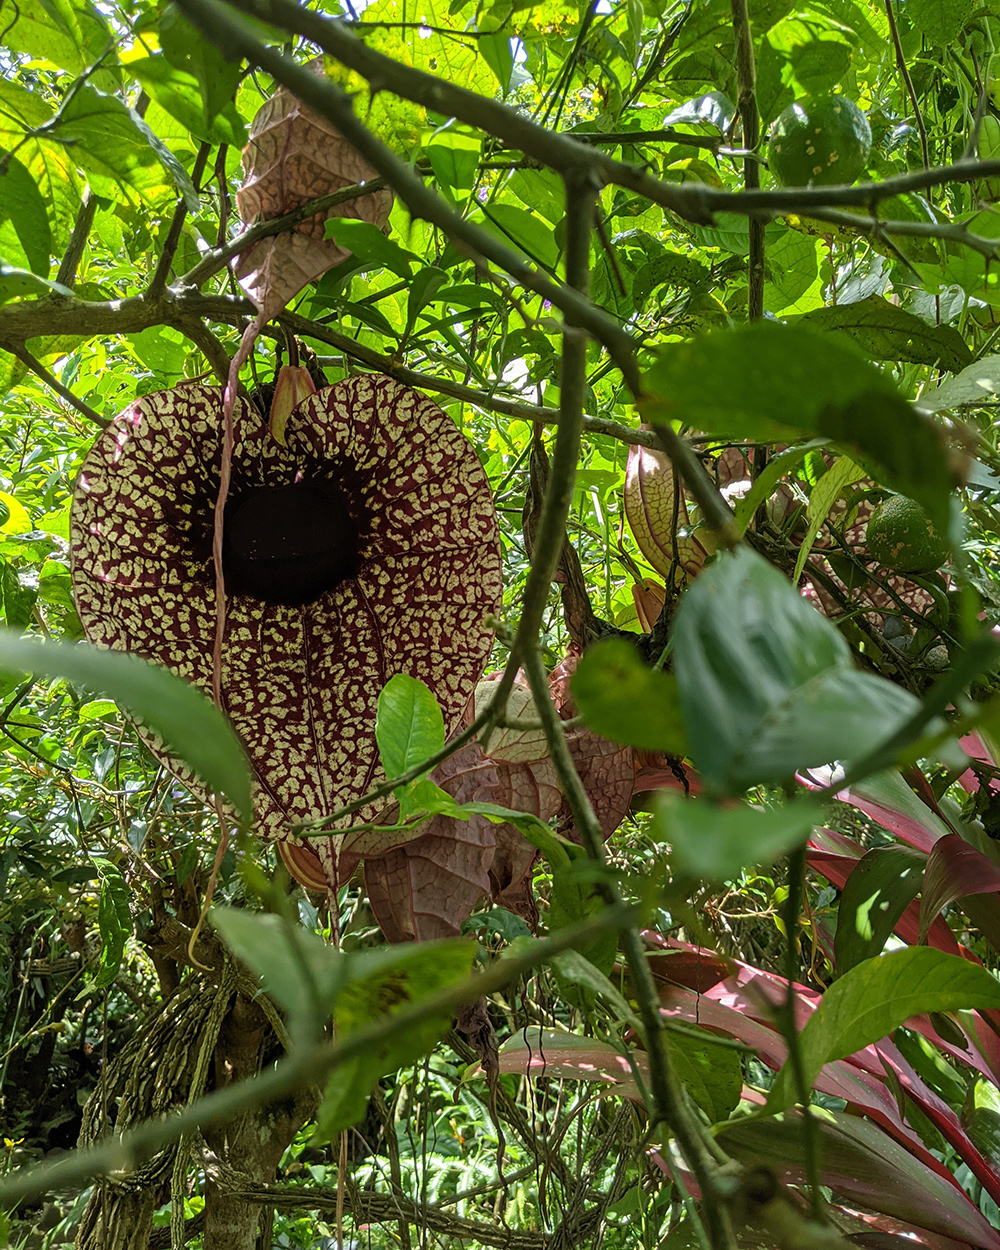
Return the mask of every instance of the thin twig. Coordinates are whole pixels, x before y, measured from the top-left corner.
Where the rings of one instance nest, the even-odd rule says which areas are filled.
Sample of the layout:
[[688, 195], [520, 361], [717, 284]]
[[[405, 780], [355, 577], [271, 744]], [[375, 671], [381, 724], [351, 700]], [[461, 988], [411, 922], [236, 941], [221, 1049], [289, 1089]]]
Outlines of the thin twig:
[[[153, 275], [146, 292], [147, 299], [157, 300], [166, 287], [167, 280], [188, 211], [186, 202], [179, 198]], [[196, 189], [201, 179], [212, 145], [204, 141], [199, 148], [192, 171], [192, 183]]]
[[[752, 153], [756, 149], [759, 139], [759, 118], [755, 92], [755, 63], [747, 0], [730, 0], [732, 21], [736, 45], [736, 58], [739, 92], [738, 106], [740, 115], [744, 148]], [[748, 319], [754, 321], [763, 316], [765, 223], [760, 218], [751, 218], [749, 222], [748, 287]], [[760, 166], [755, 156], [749, 156], [743, 160], [744, 186], [749, 192], [760, 188]]]
[[[898, 194], [1000, 173], [1000, 162], [963, 162], [858, 186], [819, 187], [794, 190], [723, 192], [699, 183], [672, 184], [651, 176], [646, 168], [614, 160], [574, 136], [559, 134], [536, 124], [512, 108], [433, 75], [399, 63], [363, 43], [342, 24], [288, 0], [233, 0], [234, 7], [306, 38], [366, 79], [374, 90], [386, 90], [447, 116], [453, 117], [501, 139], [510, 149], [522, 151], [561, 173], [583, 168], [604, 182], [625, 187], [697, 224], [711, 225], [715, 212], [763, 213], [772, 215], [830, 205], [867, 207]], [[237, 30], [245, 53], [246, 31], [234, 23], [226, 28], [234, 38]]]
[[891, 0], [883, 0], [894, 47], [897, 67], [904, 82], [913, 108], [921, 145], [924, 169], [930, 169], [929, 151], [926, 131], [918, 100], [906, 61], [892, 7]]
[[489, 259], [522, 285], [569, 313], [609, 350], [632, 393], [640, 392], [640, 380], [631, 337], [615, 320], [565, 285], [555, 283], [482, 228], [453, 211], [441, 196], [429, 187], [355, 116], [349, 95], [332, 81], [319, 78], [263, 44], [217, 0], [181, 0], [180, 6], [193, 23], [214, 42], [260, 66], [315, 111], [334, 124], [343, 135], [393, 187], [412, 215], [435, 224], [472, 255]]
[[93, 225], [97, 204], [89, 186], [85, 186], [70, 238], [56, 277], [56, 282], [71, 289], [75, 282], [77, 269]]
[[210, 278], [225, 268], [230, 260], [248, 250], [263, 239], [288, 231], [314, 215], [384, 189], [387, 185], [385, 178], [378, 178], [365, 183], [348, 186], [315, 198], [280, 216], [260, 222], [245, 230], [230, 242], [207, 252], [189, 272], [180, 278], [177, 285], [181, 288], [191, 286], [199, 287]]

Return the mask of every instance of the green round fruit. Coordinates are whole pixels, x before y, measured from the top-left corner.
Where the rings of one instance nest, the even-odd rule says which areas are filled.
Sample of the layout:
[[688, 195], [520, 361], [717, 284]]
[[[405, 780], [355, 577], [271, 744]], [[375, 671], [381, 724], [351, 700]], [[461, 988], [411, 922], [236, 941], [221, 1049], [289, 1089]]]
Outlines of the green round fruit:
[[874, 510], [868, 522], [865, 541], [870, 556], [888, 569], [900, 573], [923, 574], [937, 569], [946, 561], [948, 549], [920, 505], [907, 497], [896, 495], [886, 499]]
[[826, 95], [806, 98], [795, 102], [782, 112], [773, 126], [768, 145], [769, 168], [783, 187], [853, 183], [865, 169], [871, 147], [871, 131], [867, 117], [851, 100], [839, 95]]

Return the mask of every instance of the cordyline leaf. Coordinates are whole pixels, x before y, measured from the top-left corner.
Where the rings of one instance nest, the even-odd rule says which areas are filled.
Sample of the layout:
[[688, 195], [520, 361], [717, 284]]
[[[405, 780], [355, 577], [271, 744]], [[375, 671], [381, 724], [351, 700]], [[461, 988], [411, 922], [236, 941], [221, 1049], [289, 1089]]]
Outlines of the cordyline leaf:
[[948, 903], [973, 895], [1000, 892], [1000, 868], [984, 855], [966, 842], [958, 834], [947, 834], [934, 844], [927, 859], [923, 882], [920, 916], [920, 940], [924, 941], [931, 922]]
[[[821, 1181], [843, 1198], [952, 1238], [958, 1237], [986, 1250], [1000, 1250], [1000, 1237], [958, 1186], [928, 1168], [874, 1125], [858, 1117], [814, 1106], [811, 1110], [821, 1139]], [[740, 1125], [723, 1132], [717, 1140], [728, 1153], [752, 1166], [764, 1158], [784, 1183], [801, 1184], [805, 1182], [801, 1119], [798, 1113], [786, 1113], [782, 1118]]]
[[[1000, 983], [985, 970], [967, 961], [929, 948], [919, 946], [862, 962], [839, 979], [827, 991], [799, 1037], [805, 1083], [810, 1086], [823, 1065], [879, 1040], [912, 1016], [935, 1011], [943, 1012], [963, 1008], [1000, 1008]], [[768, 1098], [768, 1108], [778, 1112], [795, 1102], [795, 1084], [787, 1063], [776, 1079]]]
[[[896, 1046], [884, 1039], [847, 1057], [826, 1063], [812, 1082], [817, 1091], [846, 1101], [888, 1131], [913, 1156], [950, 1182], [953, 1177], [902, 1118], [899, 1095], [901, 1089], [937, 1127], [992, 1196], [1000, 1194], [1000, 1179], [978, 1151], [952, 1109], [914, 1072]], [[785, 999], [785, 986], [778, 978], [735, 960], [735, 972], [724, 983], [695, 994], [670, 985], [659, 991], [666, 1015], [695, 1023], [752, 1045], [768, 1066], [778, 1069], [785, 1059], [788, 1047], [776, 1028], [776, 1010]], [[970, 1063], [986, 1076], [992, 1075], [982, 1056], [969, 1049], [958, 1050], [942, 1040], [924, 1017], [917, 1017], [907, 1024], [961, 1062]], [[796, 987], [797, 1019], [800, 1027], [815, 1013], [823, 997], [802, 985]]]
[[868, 958], [881, 954], [886, 942], [920, 889], [926, 857], [909, 848], [894, 845], [874, 848], [866, 853], [853, 868], [844, 886], [838, 913], [835, 940], [836, 967], [841, 974]]
[[[255, 813], [260, 834], [280, 837], [291, 823], [319, 818], [362, 794], [382, 777], [374, 736], [377, 693], [397, 672], [416, 677], [435, 692], [449, 730], [460, 721], [493, 641], [485, 618], [500, 607], [499, 539], [489, 485], [472, 446], [433, 403], [384, 376], [356, 376], [309, 397], [289, 415], [282, 448], [249, 406], [236, 400], [232, 488], [226, 511], [224, 557], [228, 610], [221, 674], [224, 707], [242, 739], [256, 774]], [[191, 384], [144, 397], [117, 418], [90, 451], [77, 482], [71, 524], [74, 587], [81, 619], [90, 640], [152, 658], [208, 691], [211, 687], [215, 610], [211, 533], [221, 457], [221, 389]], [[322, 839], [290, 849], [287, 864], [294, 873], [318, 854], [328, 882], [338, 880], [335, 843]], [[153, 750], [185, 781], [191, 773], [158, 739], [143, 734]], [[381, 815], [377, 805], [356, 812], [353, 823], [371, 822]]]
[[[862, 848], [845, 835], [829, 829], [814, 829], [809, 843], [807, 856], [809, 866], [824, 876], [840, 890], [844, 890], [863, 853]], [[944, 919], [938, 916], [928, 930], [928, 943], [937, 949], [956, 955], [968, 954], [958, 943]], [[896, 921], [893, 931], [908, 945], [917, 945], [919, 941], [919, 902], [913, 901], [904, 910]], [[863, 957], [869, 957], [874, 953], [874, 949], [868, 949]], [[849, 962], [856, 962], [849, 955]]]
[[[259, 110], [251, 126], [249, 141], [243, 153], [244, 185], [236, 195], [241, 219], [247, 223], [276, 218], [315, 198], [376, 177], [376, 172], [328, 121], [308, 109], [283, 86]], [[236, 272], [245, 290], [268, 317], [283, 308], [296, 293], [351, 253], [325, 236], [326, 221], [332, 217], [353, 217], [385, 228], [392, 202], [392, 191], [383, 190], [346, 203], [299, 223], [293, 230], [263, 240], [240, 257]], [[308, 66], [322, 77], [321, 57]]]

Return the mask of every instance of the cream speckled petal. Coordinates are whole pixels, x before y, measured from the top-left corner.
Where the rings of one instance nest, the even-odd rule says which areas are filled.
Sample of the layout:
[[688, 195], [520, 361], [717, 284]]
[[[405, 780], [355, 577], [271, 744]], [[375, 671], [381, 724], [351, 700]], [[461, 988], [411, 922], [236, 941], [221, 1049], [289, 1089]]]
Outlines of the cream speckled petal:
[[[255, 409], [237, 401], [232, 497], [254, 485], [286, 486], [301, 477], [341, 480], [362, 530], [359, 571], [304, 606], [293, 607], [244, 595], [229, 596], [222, 676], [223, 701], [256, 774], [255, 813], [260, 834], [282, 837], [290, 823], [321, 816], [358, 796], [382, 778], [374, 735], [376, 700], [387, 679], [400, 672], [418, 678], [435, 691], [449, 732], [460, 722], [493, 643], [486, 619], [500, 604], [500, 543], [489, 483], [472, 445], [434, 403], [385, 376], [364, 374], [308, 396], [288, 417], [285, 448], [273, 441]], [[187, 384], [139, 399], [98, 438], [78, 476], [71, 523], [74, 590], [89, 640], [152, 658], [210, 692], [215, 609], [211, 551], [211, 528], [221, 457], [221, 388]], [[190, 786], [189, 771], [140, 726], [143, 739]], [[330, 874], [334, 860], [332, 842], [310, 843]], [[371, 820], [378, 812], [366, 808], [354, 820]]]

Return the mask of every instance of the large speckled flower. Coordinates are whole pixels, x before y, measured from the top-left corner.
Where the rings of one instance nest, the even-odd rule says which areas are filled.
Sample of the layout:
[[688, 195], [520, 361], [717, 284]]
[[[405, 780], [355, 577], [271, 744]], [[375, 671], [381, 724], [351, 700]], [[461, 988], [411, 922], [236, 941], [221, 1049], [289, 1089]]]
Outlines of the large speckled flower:
[[[374, 735], [376, 700], [387, 679], [400, 672], [419, 678], [436, 693], [449, 728], [459, 723], [491, 647], [487, 616], [498, 609], [501, 589], [499, 537], [489, 485], [474, 448], [434, 403], [382, 375], [353, 377], [311, 395], [292, 410], [280, 446], [251, 405], [236, 400], [231, 485], [225, 516], [224, 570], [228, 603], [221, 676], [224, 706], [244, 744], [256, 775], [255, 813], [259, 833], [281, 838], [292, 822], [316, 818], [363, 794], [382, 777]], [[89, 640], [156, 660], [210, 693], [216, 613], [211, 537], [222, 455], [222, 389], [196, 383], [143, 397], [119, 415], [93, 446], [77, 479], [71, 526], [74, 586], [80, 615]], [[312, 842], [329, 882], [338, 877], [333, 842]], [[295, 843], [282, 846], [291, 867], [316, 860]], [[190, 784], [190, 774], [141, 729], [153, 750]], [[356, 821], [374, 819], [379, 811], [371, 806], [355, 814]]]

